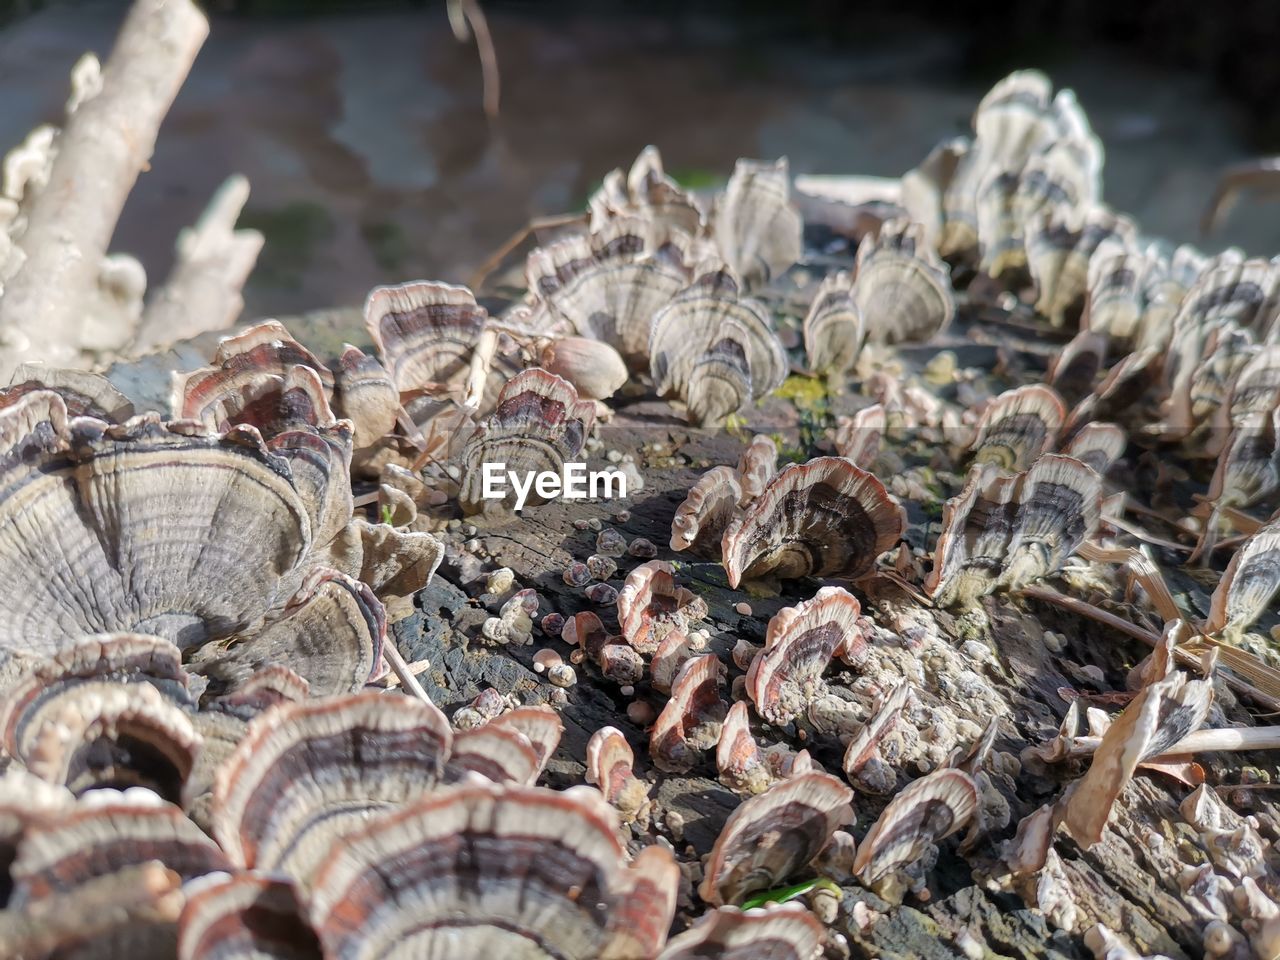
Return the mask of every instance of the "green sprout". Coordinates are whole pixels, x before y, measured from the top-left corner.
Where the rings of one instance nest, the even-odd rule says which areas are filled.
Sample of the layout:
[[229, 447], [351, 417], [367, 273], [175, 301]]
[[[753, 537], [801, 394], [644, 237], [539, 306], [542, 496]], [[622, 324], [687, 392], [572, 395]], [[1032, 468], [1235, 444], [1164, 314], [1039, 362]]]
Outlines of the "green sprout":
[[825, 889], [838, 897], [842, 895], [840, 887], [829, 879], [818, 877], [798, 883], [761, 892], [747, 899], [742, 905], [742, 909], [750, 909], [772, 903], [784, 903], [795, 899], [817, 889]]
[[388, 525], [392, 525], [392, 520], [393, 512], [390, 504], [383, 504], [380, 508], [380, 518], [381, 522]]

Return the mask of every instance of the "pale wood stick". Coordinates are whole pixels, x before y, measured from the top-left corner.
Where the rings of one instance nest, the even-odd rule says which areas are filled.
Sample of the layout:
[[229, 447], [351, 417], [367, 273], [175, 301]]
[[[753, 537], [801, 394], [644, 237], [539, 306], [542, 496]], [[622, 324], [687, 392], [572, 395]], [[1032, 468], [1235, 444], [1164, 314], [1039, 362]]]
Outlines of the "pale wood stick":
[[100, 92], [76, 106], [62, 131], [48, 182], [32, 203], [20, 244], [25, 260], [0, 297], [0, 379], [6, 381], [16, 364], [28, 358], [64, 364], [77, 362], [85, 324], [95, 321], [85, 313], [97, 297], [99, 274], [123, 206], [138, 177], [147, 168], [161, 124], [208, 33], [208, 22], [191, 0], [135, 0], [117, 39], [115, 47], [102, 71]]

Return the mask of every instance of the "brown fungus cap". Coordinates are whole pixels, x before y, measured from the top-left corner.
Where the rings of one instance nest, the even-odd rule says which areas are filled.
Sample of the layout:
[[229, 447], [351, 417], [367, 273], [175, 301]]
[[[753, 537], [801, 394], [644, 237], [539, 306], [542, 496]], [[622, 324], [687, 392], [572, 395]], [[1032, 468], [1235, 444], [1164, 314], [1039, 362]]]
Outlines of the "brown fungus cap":
[[897, 872], [916, 862], [933, 845], [964, 827], [977, 810], [977, 790], [971, 777], [960, 769], [941, 769], [915, 781], [896, 796], [885, 809], [859, 845], [853, 868], [860, 880], [869, 887], [889, 879]]
[[815, 373], [829, 376], [842, 375], [853, 369], [857, 361], [865, 335], [863, 318], [853, 299], [853, 273], [846, 271], [837, 271], [824, 278], [810, 306], [803, 325], [804, 346], [810, 369]]
[[823, 674], [833, 659], [856, 647], [865, 647], [866, 643], [859, 621], [862, 609], [856, 598], [840, 587], [824, 587], [810, 600], [783, 609], [770, 620], [763, 652], [753, 660], [747, 675], [747, 693], [762, 717], [771, 723], [785, 724], [803, 712], [808, 703], [824, 692]]
[[178, 925], [177, 960], [321, 960], [320, 945], [308, 922], [294, 886], [284, 879], [245, 873], [232, 875], [212, 875], [189, 887]]
[[441, 392], [460, 384], [469, 366], [471, 356], [487, 318], [487, 312], [479, 306], [469, 288], [438, 282], [416, 281], [395, 286], [376, 287], [369, 293], [364, 306], [364, 320], [383, 365], [400, 393], [418, 390]]
[[787, 159], [783, 158], [773, 163], [739, 158], [724, 192], [717, 197], [711, 219], [711, 235], [725, 261], [751, 287], [780, 276], [801, 257], [803, 222], [790, 201], [791, 186]]
[[666, 561], [652, 560], [636, 567], [627, 577], [617, 597], [619, 628], [628, 643], [640, 654], [654, 654], [664, 638], [673, 630], [687, 630], [690, 625], [707, 615], [706, 603], [686, 588], [676, 586], [673, 566]]
[[886, 222], [876, 237], [859, 244], [855, 277], [851, 292], [852, 305], [864, 324], [866, 339], [871, 343], [926, 342], [950, 322], [955, 309], [948, 267], [924, 244], [922, 226], [900, 219]]
[[[520, 372], [503, 386], [495, 410], [468, 439], [462, 453], [463, 478], [458, 501], [465, 511], [473, 514], [494, 506], [482, 498], [482, 464], [486, 462], [505, 463], [508, 471], [548, 471], [559, 474], [566, 461], [571, 461], [579, 455], [594, 421], [594, 404], [581, 400], [569, 382], [537, 367]], [[533, 505], [543, 502], [534, 491], [527, 502]]]
[[740, 475], [732, 467], [720, 466], [707, 471], [694, 483], [684, 501], [677, 507], [672, 523], [670, 546], [676, 552], [687, 550], [697, 556], [719, 559], [722, 535], [736, 513], [738, 503], [744, 498]]
[[64, 402], [69, 415], [74, 417], [87, 416], [110, 422], [122, 422], [134, 416], [134, 404], [105, 377], [87, 371], [49, 366], [40, 362], [24, 362], [16, 368], [9, 387], [0, 389], [0, 407], [7, 406], [29, 393], [38, 390], [47, 390], [58, 394]]
[[[617, 818], [596, 791], [582, 787], [560, 792], [531, 787], [474, 783], [438, 790], [338, 841], [315, 878], [310, 898], [311, 917], [328, 958], [396, 958], [434, 955], [552, 957], [569, 960], [650, 956], [657, 953], [673, 913], [675, 880], [670, 854], [655, 847], [628, 867], [617, 834]], [[655, 913], [638, 929], [634, 920]]]
[[[769, 311], [760, 301], [741, 295], [739, 281], [729, 269], [710, 263], [702, 273], [654, 316], [648, 344], [649, 366], [659, 395], [680, 400], [704, 418], [703, 422], [713, 422], [710, 399], [693, 390], [693, 373], [700, 359], [724, 338], [726, 326], [731, 325], [733, 340], [741, 350], [742, 367], [748, 377], [751, 399], [759, 399], [778, 387], [784, 380], [788, 370], [786, 355], [775, 332]], [[733, 411], [717, 407], [715, 411], [721, 417]], [[705, 379], [700, 378], [697, 383], [706, 385]]]
[[650, 752], [653, 763], [661, 770], [673, 773], [686, 773], [697, 763], [701, 753], [717, 745], [722, 724], [728, 709], [720, 694], [724, 679], [724, 666], [714, 654], [708, 653], [685, 662], [673, 680], [671, 697], [658, 717], [651, 731]]
[[1005, 392], [992, 400], [982, 414], [972, 446], [977, 464], [993, 464], [1009, 474], [1024, 470], [1053, 446], [1067, 414], [1062, 401], [1052, 389], [1041, 384], [1034, 384]]
[[726, 821], [709, 858], [698, 894], [711, 906], [739, 903], [752, 893], [782, 884], [817, 855], [838, 828], [853, 823], [852, 790], [832, 776], [822, 773], [805, 773], [782, 781], [767, 791], [742, 803]]
[[707, 913], [683, 933], [673, 938], [659, 956], [659, 960], [754, 960], [765, 957], [775, 960], [815, 960], [820, 956], [825, 937], [822, 926], [809, 910], [796, 902], [746, 910], [733, 906], [719, 907]]
[[690, 279], [689, 236], [643, 217], [627, 216], [608, 218], [594, 225], [589, 235], [571, 237], [532, 251], [526, 262], [527, 286], [534, 300], [533, 316], [528, 322], [539, 328], [546, 327], [607, 344], [616, 350], [633, 371], [647, 366], [652, 319]]
[[876, 477], [840, 457], [821, 457], [784, 469], [727, 529], [722, 538], [723, 561], [731, 586], [770, 574], [786, 580], [806, 576], [856, 579], [870, 573], [877, 558], [897, 543], [904, 529], [904, 512]]
[[282, 871], [307, 884], [332, 840], [364, 824], [370, 812], [395, 807], [433, 789], [442, 778], [453, 738], [446, 718], [434, 706], [406, 697], [366, 693], [274, 707], [251, 722], [243, 740], [217, 773], [212, 806], [213, 833], [234, 863], [250, 868]]

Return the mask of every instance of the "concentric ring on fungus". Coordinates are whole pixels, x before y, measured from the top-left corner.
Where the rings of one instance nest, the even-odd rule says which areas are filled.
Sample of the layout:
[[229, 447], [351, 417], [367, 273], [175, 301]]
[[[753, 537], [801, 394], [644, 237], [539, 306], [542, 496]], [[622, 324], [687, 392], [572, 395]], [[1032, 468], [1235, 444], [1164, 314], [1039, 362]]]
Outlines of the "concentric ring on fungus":
[[303, 885], [310, 883], [329, 845], [337, 837], [363, 826], [371, 813], [394, 807], [434, 789], [441, 782], [453, 738], [447, 719], [435, 706], [413, 699], [368, 693], [351, 696], [284, 704], [271, 708], [252, 721], [233, 755], [217, 770], [212, 803], [212, 833], [233, 861], [246, 868], [286, 872]]
[[785, 580], [806, 576], [856, 579], [870, 573], [877, 558], [899, 541], [905, 524], [903, 511], [876, 477], [841, 457], [821, 457], [785, 468], [725, 531], [722, 538], [723, 561], [731, 587], [737, 588], [741, 581], [771, 574]]
[[574, 788], [561, 792], [532, 787], [467, 784], [432, 792], [399, 811], [375, 818], [363, 829], [336, 842], [315, 877], [309, 898], [311, 918], [327, 956], [341, 960], [435, 956], [511, 956], [585, 960], [653, 956], [659, 951], [675, 908], [676, 868], [668, 852], [652, 846], [627, 867], [614, 812], [593, 788]]

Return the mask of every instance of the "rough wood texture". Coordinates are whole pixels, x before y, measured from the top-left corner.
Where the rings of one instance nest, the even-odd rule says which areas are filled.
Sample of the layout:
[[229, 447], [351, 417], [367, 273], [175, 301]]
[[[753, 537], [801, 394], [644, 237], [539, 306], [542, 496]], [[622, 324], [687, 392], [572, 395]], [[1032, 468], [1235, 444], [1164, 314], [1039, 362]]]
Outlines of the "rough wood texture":
[[[485, 594], [485, 573], [502, 565], [513, 569], [518, 586], [537, 589], [541, 615], [595, 609], [611, 630], [617, 625], [613, 607], [594, 607], [560, 576], [567, 563], [596, 553], [596, 525], [653, 541], [661, 558], [676, 561], [679, 581], [707, 601], [711, 649], [726, 663], [739, 636], [760, 644], [771, 615], [817, 591], [817, 580], [791, 584], [778, 596], [730, 590], [720, 564], [695, 561], [667, 549], [672, 514], [693, 480], [712, 465], [735, 463], [752, 430], [774, 432], [812, 452], [823, 447], [795, 406], [775, 398], [755, 410], [743, 434], [691, 430], [666, 404], [649, 399], [622, 399], [589, 462], [602, 466], [610, 450], [636, 457], [646, 486], [625, 503], [557, 503], [531, 509], [517, 521], [482, 517], [456, 521], [441, 533], [449, 552], [434, 582], [416, 598], [414, 613], [392, 626], [394, 639], [407, 661], [431, 661], [418, 679], [450, 716], [487, 687], [527, 702], [555, 702], [561, 692], [533, 669], [533, 654], [547, 646], [568, 657], [570, 647], [535, 630], [527, 646], [493, 646], [481, 638], [480, 624], [498, 611], [503, 599]], [[1112, 928], [1140, 953], [1180, 958], [1201, 956], [1204, 920], [1194, 915], [1178, 882], [1179, 871], [1207, 860], [1202, 840], [1177, 811], [1190, 788], [1160, 774], [1142, 773], [1125, 791], [1102, 841], [1087, 852], [1063, 837], [1054, 846], [1071, 893], [1071, 912], [1038, 901], [1035, 881], [1012, 890], [997, 888], [998, 850], [1022, 817], [1056, 797], [1083, 769], [1079, 761], [1051, 769], [1025, 761], [1018, 775], [993, 774], [993, 785], [1009, 808], [1009, 817], [961, 855], [958, 836], [946, 841], [928, 882], [928, 895], [892, 907], [855, 883], [845, 884], [837, 923], [854, 957], [954, 957], [1089, 958], [1082, 935], [1098, 922]], [[996, 750], [1012, 756], [1053, 736], [1073, 696], [1114, 711], [1129, 670], [1149, 653], [1145, 646], [1117, 631], [1043, 603], [1006, 596], [988, 597], [972, 610], [946, 611], [923, 608], [894, 585], [882, 584], [857, 593], [866, 611], [895, 638], [884, 642], [884, 655], [920, 664], [924, 700], [964, 704], [954, 690], [958, 675], [971, 673], [993, 691], [999, 725]], [[642, 682], [629, 697], [590, 664], [577, 664], [578, 679], [558, 706], [567, 729], [545, 779], [558, 788], [582, 782], [587, 739], [606, 723], [621, 729], [637, 753], [637, 773], [652, 782], [654, 830], [669, 838], [695, 880], [682, 893], [677, 930], [704, 909], [693, 895], [699, 856], [705, 855], [739, 799], [719, 783], [710, 752], [687, 776], [664, 775], [648, 764], [646, 730], [629, 720], [625, 707], [638, 698], [660, 708], [665, 698]], [[1267, 755], [1223, 754], [1198, 757], [1209, 780], [1239, 812], [1258, 814], [1263, 837], [1280, 840], [1279, 821], [1264, 782], [1277, 774]], [[163, 396], [170, 368], [195, 366], [211, 353], [214, 337], [112, 370], [113, 380], [143, 402]], [[288, 320], [291, 331], [322, 354], [335, 354], [344, 340], [366, 343], [356, 310]], [[968, 361], [991, 369], [995, 352], [983, 342], [1007, 342], [1008, 329], [977, 317], [964, 338], [952, 333], [944, 343]], [[912, 503], [907, 541], [930, 549], [937, 536], [937, 515]], [[1061, 588], [1085, 597], [1107, 591], [1105, 567], [1069, 573]], [[1212, 723], [1252, 723], [1251, 715], [1221, 683]], [[804, 744], [827, 770], [839, 771], [843, 745], [831, 737], [810, 735]], [[889, 798], [858, 794], [853, 834], [861, 838]], [[842, 667], [827, 673], [832, 689], [846, 696], [856, 674]], [[1204, 601], [1190, 580], [1177, 577], [1176, 592], [1189, 607]], [[918, 368], [940, 347], [901, 350], [907, 364]], [[771, 741], [800, 745], [793, 727], [767, 731]], [[623, 557], [611, 582], [616, 587], [640, 559]], [[975, 703], [967, 718], [983, 726], [993, 714]], [[826, 417], [856, 398], [834, 398]], [[866, 909], [871, 923], [861, 928], [853, 919]], [[1142, 618], [1141, 607], [1130, 607], [1125, 616]], [[735, 606], [745, 600], [752, 608], [745, 616]]]

